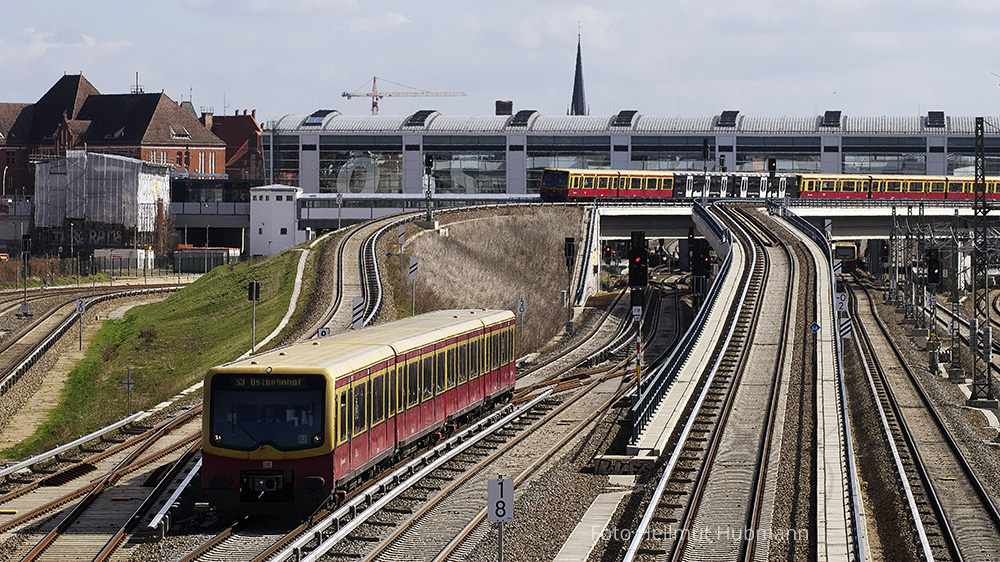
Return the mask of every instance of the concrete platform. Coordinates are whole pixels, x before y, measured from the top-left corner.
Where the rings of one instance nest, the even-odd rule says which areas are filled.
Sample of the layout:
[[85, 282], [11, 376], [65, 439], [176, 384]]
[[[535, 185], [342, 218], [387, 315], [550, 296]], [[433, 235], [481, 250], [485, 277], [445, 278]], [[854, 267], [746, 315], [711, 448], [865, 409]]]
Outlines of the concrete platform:
[[742, 249], [735, 244], [732, 249], [733, 259], [729, 275], [724, 279], [718, 281], [723, 283], [717, 300], [709, 313], [706, 327], [690, 354], [661, 400], [653, 416], [636, 443], [627, 447], [627, 455], [639, 457], [659, 457], [667, 451], [670, 437], [679, 422], [684, 410], [695, 390], [701, 376], [710, 365], [711, 352], [729, 328], [725, 322], [732, 303], [740, 296], [737, 290], [737, 282], [746, 266], [746, 259]]
[[569, 537], [564, 545], [555, 558], [553, 562], [586, 562], [595, 547], [609, 536], [608, 526], [621, 501], [631, 491], [618, 491], [599, 494]]

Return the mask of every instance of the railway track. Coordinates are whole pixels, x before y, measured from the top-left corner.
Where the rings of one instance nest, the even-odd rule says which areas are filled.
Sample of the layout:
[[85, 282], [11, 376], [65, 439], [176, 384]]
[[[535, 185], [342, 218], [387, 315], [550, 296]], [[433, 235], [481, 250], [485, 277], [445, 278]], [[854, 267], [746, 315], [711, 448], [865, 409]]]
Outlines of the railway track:
[[[788, 319], [790, 275], [782, 288], [772, 292], [769, 300], [762, 287], [769, 275], [771, 257], [765, 247], [777, 244], [759, 225], [754, 235], [743, 231], [738, 235], [741, 244], [752, 251], [753, 257], [742, 281], [743, 293], [730, 311], [731, 335], [716, 349], [715, 369], [707, 376], [688, 422], [681, 431], [644, 518], [655, 523], [625, 554], [625, 560], [655, 558], [700, 560], [709, 557], [716, 559], [743, 559], [752, 555], [753, 545], [744, 540], [742, 529], [753, 528], [760, 516], [764, 474], [768, 466], [769, 438], [776, 402], [778, 381], [782, 368], [782, 345], [774, 345], [783, 338], [787, 323], [779, 323], [780, 330], [766, 335], [757, 327], [766, 305], [771, 313]], [[716, 538], [718, 529], [731, 529], [735, 534], [728, 540], [698, 540], [697, 536]], [[788, 259], [785, 250], [778, 249], [775, 258]], [[752, 359], [750, 349], [768, 350]], [[771, 365], [765, 369], [751, 367], [751, 362]], [[768, 405], [762, 413], [761, 403]]]
[[884, 414], [885, 432], [892, 437], [893, 449], [898, 462], [900, 483], [907, 489], [911, 519], [919, 539], [920, 549], [926, 559], [944, 559], [959, 560], [988, 559], [1000, 550], [1000, 514], [963, 453], [889, 334], [888, 329], [875, 312], [874, 300], [866, 287], [856, 283], [852, 288], [852, 294], [863, 294], [865, 303], [857, 303], [855, 315], [861, 325], [856, 332], [864, 335], [861, 348], [870, 372], [870, 384]]
[[[193, 408], [185, 414], [169, 420], [101, 453], [86, 456], [56, 471], [25, 482], [17, 489], [0, 496], [0, 532], [6, 534], [3, 547], [7, 559], [23, 561], [81, 559], [104, 560], [114, 552], [163, 488], [150, 486], [163, 481], [163, 464], [188, 459], [199, 445], [200, 408]], [[85, 484], [78, 481], [87, 476]]]

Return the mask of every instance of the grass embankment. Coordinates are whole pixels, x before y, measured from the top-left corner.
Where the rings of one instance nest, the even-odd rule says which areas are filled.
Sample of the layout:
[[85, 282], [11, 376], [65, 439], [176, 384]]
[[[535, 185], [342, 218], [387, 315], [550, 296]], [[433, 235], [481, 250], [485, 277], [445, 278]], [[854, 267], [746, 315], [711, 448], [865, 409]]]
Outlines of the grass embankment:
[[235, 359], [250, 349], [252, 304], [248, 299], [247, 286], [252, 279], [260, 282], [260, 298], [256, 312], [256, 331], [258, 342], [273, 330], [287, 311], [300, 252], [286, 251], [271, 258], [218, 267], [166, 300], [128, 311], [122, 320], [106, 320], [88, 349], [85, 358], [70, 373], [58, 407], [33, 437], [10, 449], [0, 452], [5, 458], [17, 458], [72, 439], [118, 420], [126, 414], [126, 392], [121, 384], [129, 368], [135, 385], [131, 392], [132, 411], [149, 408], [200, 380], [209, 367]]

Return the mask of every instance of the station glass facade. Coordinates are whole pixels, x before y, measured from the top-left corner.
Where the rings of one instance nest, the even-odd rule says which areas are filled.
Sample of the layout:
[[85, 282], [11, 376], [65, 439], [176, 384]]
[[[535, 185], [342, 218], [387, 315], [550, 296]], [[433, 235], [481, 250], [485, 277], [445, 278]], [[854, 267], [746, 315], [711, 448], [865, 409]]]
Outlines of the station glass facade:
[[319, 139], [319, 177], [318, 192], [323, 193], [402, 193], [402, 137], [398, 135], [377, 136], [373, 135], [321, 135]]
[[[263, 132], [267, 181], [303, 188], [304, 193], [381, 194], [419, 194], [429, 188], [436, 194], [538, 194], [544, 168], [627, 169], [634, 170], [764, 172], [770, 159], [775, 159], [779, 173], [811, 173], [973, 175], [974, 149], [972, 118], [933, 115], [898, 118], [838, 117], [829, 124], [822, 115], [815, 119], [742, 117], [732, 115], [701, 118], [641, 116], [630, 110], [623, 120], [611, 115], [606, 122], [591, 116], [545, 116], [526, 110], [512, 116], [441, 117], [437, 112], [419, 112], [411, 116], [343, 116], [329, 109], [310, 116], [287, 115], [269, 123]], [[990, 130], [986, 139], [986, 174], [1000, 176], [1000, 133]]]

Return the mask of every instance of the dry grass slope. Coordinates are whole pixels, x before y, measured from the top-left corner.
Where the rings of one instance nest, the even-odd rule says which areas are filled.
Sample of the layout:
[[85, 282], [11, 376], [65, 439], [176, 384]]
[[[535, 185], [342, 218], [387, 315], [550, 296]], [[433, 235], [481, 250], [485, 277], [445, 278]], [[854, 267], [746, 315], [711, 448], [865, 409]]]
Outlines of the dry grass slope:
[[563, 329], [567, 314], [560, 304], [560, 293], [568, 284], [564, 255], [565, 237], [576, 237], [580, 249], [585, 232], [585, 214], [579, 207], [536, 206], [526, 209], [522, 208], [443, 214], [437, 217], [448, 232], [447, 236], [432, 232], [417, 233], [415, 227], [403, 250], [404, 254], [417, 256], [420, 261], [415, 300], [419, 311], [458, 307], [516, 309], [519, 297], [527, 300], [527, 310], [521, 326], [520, 354], [537, 350]]

